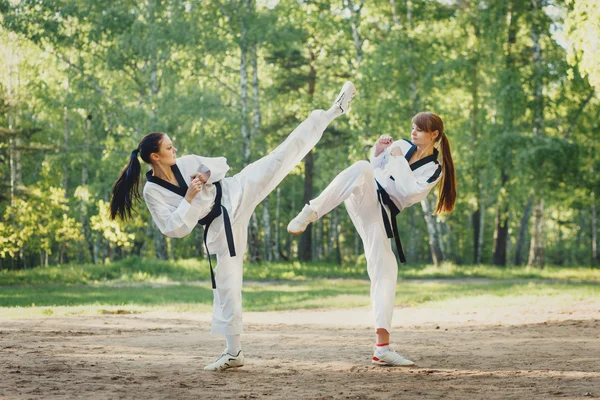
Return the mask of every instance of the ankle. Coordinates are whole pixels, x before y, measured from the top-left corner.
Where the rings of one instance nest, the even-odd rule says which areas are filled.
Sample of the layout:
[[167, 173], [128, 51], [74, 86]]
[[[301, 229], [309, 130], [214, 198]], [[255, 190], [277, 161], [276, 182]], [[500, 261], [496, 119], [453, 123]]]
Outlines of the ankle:
[[375, 353], [378, 354], [383, 354], [389, 351], [390, 351], [389, 343], [378, 343], [377, 345], [376, 343]]
[[234, 355], [238, 354], [241, 350], [241, 339], [239, 334], [237, 335], [226, 335], [225, 337], [227, 344], [227, 353], [230, 354]]
[[330, 122], [332, 121], [336, 118], [342, 115], [342, 111], [338, 104], [333, 104], [328, 110], [324, 112], [324, 114], [329, 123]]

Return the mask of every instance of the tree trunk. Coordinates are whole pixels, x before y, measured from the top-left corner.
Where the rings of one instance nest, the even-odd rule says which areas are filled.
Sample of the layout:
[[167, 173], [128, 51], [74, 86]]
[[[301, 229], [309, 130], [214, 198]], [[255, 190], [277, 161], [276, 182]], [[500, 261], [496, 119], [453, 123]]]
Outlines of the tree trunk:
[[[297, 237], [296, 235], [287, 235], [287, 256], [290, 260], [294, 258], [293, 249], [293, 244]], [[292, 186], [290, 208], [292, 212], [296, 212], [297, 209], [295, 204], [296, 192], [296, 187], [295, 182]]]
[[[302, 206], [309, 203], [309, 202], [313, 197], [313, 166], [314, 168], [313, 149], [304, 157], [305, 171], [303, 202]], [[300, 238], [299, 253], [299, 259], [302, 261], [310, 261], [312, 258], [312, 224], [309, 224], [307, 228]], [[308, 96], [311, 104], [314, 97], [317, 72], [315, 67], [316, 59], [316, 55], [311, 47], [309, 47], [310, 63], [310, 67], [308, 85]]]
[[533, 225], [532, 234], [529, 257], [528, 266], [533, 266], [543, 268], [544, 264], [544, 230], [545, 226], [544, 213], [544, 199], [537, 199], [533, 209]]
[[497, 266], [506, 266], [507, 262], [507, 254], [506, 249], [508, 236], [509, 204], [507, 197], [506, 187], [509, 177], [504, 169], [501, 174], [501, 182], [496, 217], [494, 236], [494, 245], [493, 264]]
[[591, 197], [592, 202], [591, 207], [591, 214], [592, 218], [591, 222], [592, 234], [592, 241], [591, 245], [592, 249], [592, 266], [596, 266], [598, 261], [598, 257], [597, 244], [598, 240], [597, 227], [597, 213], [596, 209], [595, 196], [593, 191]]
[[[16, 166], [15, 168], [16, 160], [16, 146], [15, 139], [12, 135], [9, 139], [9, 155], [10, 177], [10, 192], [11, 206], [15, 206], [15, 200], [16, 178]], [[9, 113], [9, 130], [13, 123]]]
[[[261, 114], [259, 96], [259, 85], [257, 61], [257, 47], [256, 43], [252, 43], [251, 48], [252, 79], [253, 109], [253, 115], [250, 135], [250, 139], [259, 137], [261, 132]], [[273, 257], [273, 245], [271, 235], [270, 206], [269, 197], [268, 195], [262, 203], [262, 224], [264, 231], [264, 243], [263, 256], [265, 261], [272, 261]], [[252, 245], [258, 245], [258, 242]]]
[[432, 259], [434, 265], [437, 266], [444, 261], [444, 256], [443, 252], [442, 247], [438, 241], [438, 235], [436, 231], [436, 223], [435, 218], [432, 214], [432, 208], [429, 202], [428, 197], [421, 202], [421, 203], [429, 234], [429, 243], [431, 251]]
[[341, 228], [339, 214], [339, 212], [336, 212], [333, 216], [334, 235], [335, 241], [335, 247], [336, 261], [338, 265], [342, 265], [342, 259], [340, 242]]
[[[485, 189], [482, 183], [480, 187], [479, 203], [479, 207], [480, 212], [479, 219], [479, 224], [480, 228], [478, 238], [476, 244], [477, 248], [478, 260], [477, 264], [480, 264], [482, 262], [482, 258], [484, 241], [485, 217]], [[483, 182], [482, 178], [479, 182]]]
[[318, 239], [317, 239], [319, 231], [319, 226], [318, 221], [313, 222], [314, 228], [312, 231], [312, 239], [313, 243], [316, 243], [316, 245], [313, 245], [311, 249], [312, 253], [311, 256], [313, 261], [314, 260], [318, 260]]
[[507, 206], [503, 206], [504, 210], [498, 210], [496, 218], [496, 229], [494, 233], [494, 244], [493, 265], [505, 267], [507, 263], [507, 251], [508, 229], [508, 217], [506, 208], [508, 208]]
[[542, 0], [531, 0], [533, 8], [533, 20], [531, 32], [531, 36], [533, 44], [532, 52], [533, 68], [533, 74], [532, 79], [534, 99], [533, 104], [533, 136], [544, 136], [544, 110], [543, 87], [543, 60], [540, 40], [541, 32], [540, 21], [542, 10]]
[[525, 242], [525, 236], [529, 222], [530, 217], [533, 203], [533, 196], [530, 196], [527, 201], [523, 214], [520, 221], [520, 226], [516, 245], [515, 256], [515, 265], [521, 265], [523, 262], [523, 249]]
[[[65, 104], [63, 108], [63, 128], [64, 147], [65, 157], [67, 156], [68, 152], [69, 138], [70, 134], [69, 129], [69, 113], [67, 104]], [[62, 184], [65, 192], [68, 192], [68, 163], [64, 161], [63, 166], [63, 177]], [[69, 92], [69, 78], [67, 77], [65, 82], [67, 97]]]
[[[15, 161], [14, 165], [15, 169], [15, 186], [17, 190], [23, 185], [22, 176], [22, 166], [21, 157], [22, 139], [20, 133], [17, 133], [15, 137], [15, 153], [14, 151]], [[21, 102], [19, 97], [20, 81], [20, 61], [17, 55], [15, 67], [15, 72], [14, 98], [16, 105], [16, 110], [13, 109], [14, 117], [13, 124], [15, 127], [20, 125], [19, 121], [20, 113], [20, 108]], [[14, 40], [17, 47], [17, 54], [19, 51], [16, 34]], [[15, 34], [11, 32], [11, 36]]]
[[471, 217], [473, 228], [473, 244], [474, 242], [473, 251], [473, 264], [477, 265], [481, 264], [481, 250], [478, 244], [479, 237], [481, 226], [481, 221], [480, 214], [482, 214], [481, 206], [479, 203], [477, 209], [473, 212]]
[[319, 253], [320, 254], [319, 261], [322, 261], [326, 259], [327, 255], [326, 248], [327, 243], [326, 236], [327, 238], [326, 225], [326, 221], [322, 218], [320, 219], [319, 219], [320, 241], [318, 244], [320, 250]]
[[240, 77], [241, 99], [241, 126], [242, 148], [242, 158], [244, 166], [250, 164], [251, 146], [251, 136], [248, 127], [248, 67], [247, 58], [248, 48], [247, 39], [248, 30], [244, 17], [242, 21], [240, 48]]
[[[544, 110], [543, 87], [543, 61], [540, 40], [542, 9], [541, 0], [532, 0], [532, 11], [533, 19], [531, 32], [531, 36], [533, 44], [533, 75], [532, 80], [534, 97], [533, 106], [533, 136], [544, 136]], [[534, 201], [533, 226], [529, 259], [528, 264], [540, 267], [544, 267], [544, 245], [545, 247], [544, 226], [545, 222], [544, 215], [544, 206], [543, 197]]]
[[[81, 213], [80, 222], [82, 226], [82, 233], [87, 245], [87, 250], [91, 259], [93, 260], [94, 246], [89, 218], [87, 214], [87, 205], [88, 199], [82, 199], [80, 201], [80, 209]], [[88, 154], [87, 141], [85, 141], [84, 150], [82, 154], [81, 187], [85, 190], [89, 190], [87, 186], [88, 174], [88, 168], [87, 164], [88, 160]], [[91, 114], [86, 119], [86, 134], [88, 138], [91, 138]]]
[[328, 260], [332, 260], [335, 256], [336, 232], [337, 234], [335, 223], [335, 214], [339, 211], [335, 207], [329, 214], [329, 227], [328, 232], [329, 236], [328, 241], [329, 242], [328, 247]]
[[417, 260], [417, 253], [416, 251], [418, 238], [416, 234], [417, 230], [417, 214], [416, 216], [417, 210], [413, 207], [409, 207], [408, 209], [403, 211], [403, 213], [406, 212], [409, 226], [409, 230], [412, 234], [409, 237], [409, 243], [408, 247], [407, 258], [411, 260]]
[[[409, 91], [411, 101], [413, 109], [413, 115], [420, 111], [420, 98], [418, 94], [417, 86], [417, 82], [419, 79], [416, 69], [412, 61], [409, 65], [409, 74], [410, 78]], [[411, 0], [407, 0], [406, 5], [407, 29], [407, 34], [410, 38], [411, 31], [413, 30], [413, 23], [412, 4]], [[408, 47], [408, 53], [413, 55], [414, 49], [413, 42], [409, 38]]]
[[446, 260], [455, 260], [455, 256], [454, 251], [455, 247], [453, 246], [452, 237], [452, 231], [450, 225], [446, 223], [445, 223], [441, 226], [445, 230], [443, 235], [444, 241], [444, 248], [445, 248], [444, 252]]
[[[244, 15], [241, 19], [241, 35], [239, 44], [240, 50], [240, 78], [241, 100], [241, 126], [242, 148], [242, 158], [244, 167], [250, 163], [251, 151], [252, 132], [248, 125], [249, 116], [248, 105], [249, 100], [248, 83], [248, 55], [250, 47], [249, 44], [247, 20]], [[249, 226], [248, 245], [248, 252], [250, 256], [250, 262], [259, 262], [260, 260], [258, 221], [257, 223], [256, 211], [251, 218], [251, 222]], [[246, 0], [246, 7], [249, 5]]]
[[[313, 169], [314, 165], [313, 156], [313, 152], [311, 149], [304, 159], [305, 169], [304, 192], [302, 205], [308, 204], [313, 196]], [[312, 260], [312, 230], [313, 224], [309, 224], [304, 233], [300, 236], [299, 252], [298, 256], [301, 261], [308, 261]]]
[[395, 0], [389, 0], [392, 12], [392, 21], [394, 26], [398, 27], [400, 26], [400, 22], [396, 6], [396, 4]]
[[481, 262], [484, 228], [485, 205], [484, 200], [484, 182], [481, 164], [479, 160], [479, 144], [480, 138], [479, 125], [480, 127], [479, 114], [480, 103], [479, 94], [479, 64], [478, 45], [480, 29], [476, 20], [472, 20], [476, 40], [474, 41], [471, 49], [472, 55], [469, 63], [471, 79], [470, 85], [471, 99], [470, 122], [472, 140], [474, 145], [472, 159], [472, 168], [474, 176], [474, 190], [479, 193], [477, 204], [477, 209], [473, 214], [473, 244], [474, 252], [473, 261], [478, 266]]
[[[21, 178], [20, 145], [20, 141], [19, 134], [14, 132], [16, 124], [16, 114], [15, 105], [19, 104], [18, 96], [19, 76], [19, 69], [18, 50], [14, 51], [17, 46], [17, 35], [10, 31], [9, 36], [10, 42], [8, 60], [6, 60], [8, 71], [7, 89], [8, 111], [8, 128], [10, 132], [9, 143], [10, 190], [10, 194], [11, 206], [14, 206], [16, 188], [21, 184]], [[16, 73], [16, 81], [13, 85], [13, 77]]]
[[253, 245], [252, 247], [248, 246], [249, 259], [251, 263], [259, 263], [261, 260], [260, 249], [260, 245], [258, 235], [259, 230], [258, 227], [258, 219], [255, 211], [251, 218], [249, 230], [250, 232], [250, 236], [248, 241], [249, 245], [251, 242]]
[[444, 244], [444, 237], [443, 232], [445, 229], [445, 225], [446, 225], [443, 221], [439, 221], [437, 218], [433, 217], [434, 220], [436, 225], [436, 240], [438, 244], [440, 251], [441, 257], [441, 261], [445, 261], [447, 258], [446, 248]]
[[269, 196], [262, 202], [263, 216], [262, 220], [264, 231], [264, 261], [272, 261], [273, 257], [272, 258], [272, 254], [273, 245], [271, 235], [271, 226], [269, 211]]
[[274, 244], [273, 259], [276, 261], [280, 260], [280, 237], [279, 233], [280, 221], [280, 206], [281, 200], [280, 191], [280, 187], [277, 187], [276, 194], [276, 206], [275, 215], [274, 238]]
[[[159, 116], [156, 109], [153, 105], [154, 101], [160, 90], [158, 82], [158, 64], [156, 52], [152, 52], [149, 60], [150, 70], [150, 80], [149, 84], [150, 88], [150, 97], [149, 102], [150, 106], [151, 128], [152, 130], [159, 120]], [[152, 232], [156, 257], [161, 260], [167, 260], [169, 257], [167, 239], [158, 228], [155, 223], [152, 223]], [[153, 1], [148, 1], [148, 16], [149, 26], [155, 23], [155, 13]], [[143, 96], [144, 92], [144, 88], [140, 88], [140, 96]]]
[[344, 3], [350, 12], [351, 17], [350, 18], [353, 40], [356, 54], [355, 61], [356, 59], [356, 65], [355, 69], [359, 69], [363, 58], [363, 53], [362, 48], [363, 40], [360, 35], [359, 30], [360, 21], [362, 8], [363, 8], [364, 4], [363, 0], [360, 0], [358, 5], [354, 4], [354, 1], [350, 0], [344, 0]]
[[315, 250], [314, 254], [314, 258], [318, 261], [322, 260], [323, 254], [323, 238], [322, 236], [323, 232], [323, 228], [322, 219], [318, 219], [320, 220], [315, 221], [315, 237], [316, 245], [314, 246]]

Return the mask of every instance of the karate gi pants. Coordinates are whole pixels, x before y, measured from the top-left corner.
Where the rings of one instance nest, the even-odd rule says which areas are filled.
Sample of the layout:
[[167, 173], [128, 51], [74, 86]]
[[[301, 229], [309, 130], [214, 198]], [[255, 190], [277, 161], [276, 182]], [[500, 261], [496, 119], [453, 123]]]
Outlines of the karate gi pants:
[[[315, 110], [278, 146], [270, 154], [247, 166], [239, 173], [222, 181], [223, 189], [223, 204], [230, 213], [236, 253], [235, 257], [230, 256], [225, 237], [224, 229], [220, 229], [217, 249], [208, 248], [217, 256], [216, 279], [216, 287], [213, 291], [214, 297], [211, 332], [215, 334], [232, 335], [243, 333], [242, 312], [243, 259], [247, 246], [247, 236], [249, 221], [256, 207], [292, 170], [318, 142], [330, 121], [323, 110]], [[223, 216], [217, 218], [213, 224], [222, 226]]]
[[[343, 202], [362, 240], [366, 257], [368, 274], [371, 281], [370, 294], [375, 320], [375, 329], [383, 328], [390, 332], [395, 296], [398, 268], [396, 257], [392, 249], [391, 242], [386, 233], [377, 194], [377, 185], [375, 180], [373, 166], [367, 161], [363, 160], [357, 162], [337, 175], [318, 197], [310, 201], [310, 205], [320, 218]], [[389, 211], [386, 209], [389, 219]]]

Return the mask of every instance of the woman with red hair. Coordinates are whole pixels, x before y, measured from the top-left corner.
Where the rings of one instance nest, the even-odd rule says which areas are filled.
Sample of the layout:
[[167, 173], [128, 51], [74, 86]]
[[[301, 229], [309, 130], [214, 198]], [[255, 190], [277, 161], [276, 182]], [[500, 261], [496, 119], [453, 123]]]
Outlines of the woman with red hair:
[[371, 286], [371, 299], [375, 317], [376, 345], [372, 361], [376, 365], [397, 366], [413, 366], [414, 362], [390, 349], [390, 331], [394, 304], [398, 267], [389, 238], [394, 237], [400, 260], [405, 261], [396, 226], [396, 215], [403, 209], [423, 200], [435, 185], [439, 184], [438, 201], [435, 213], [451, 213], [454, 207], [456, 196], [456, 179], [449, 141], [445, 133], [443, 119], [431, 112], [420, 112], [412, 118], [411, 140], [404, 139], [395, 141], [388, 135], [382, 135], [375, 144], [369, 162], [365, 160], [359, 161], [337, 175], [318, 197], [310, 201], [288, 225], [288, 233], [301, 234], [310, 223], [322, 217], [343, 202], [363, 242]]

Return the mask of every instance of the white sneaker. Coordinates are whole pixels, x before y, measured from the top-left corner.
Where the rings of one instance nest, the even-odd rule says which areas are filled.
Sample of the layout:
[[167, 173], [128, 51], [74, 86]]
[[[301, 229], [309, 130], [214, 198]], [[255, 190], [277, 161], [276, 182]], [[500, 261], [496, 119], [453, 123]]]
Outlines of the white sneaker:
[[411, 367], [415, 365], [414, 362], [402, 356], [396, 352], [390, 350], [382, 355], [378, 355], [374, 354], [373, 356], [372, 363], [377, 365], [388, 366], [392, 366]]
[[356, 89], [352, 82], [347, 81], [343, 86], [337, 98], [334, 103], [334, 105], [339, 107], [343, 114], [349, 113], [352, 99], [356, 94]]
[[204, 367], [204, 370], [211, 371], [222, 371], [226, 369], [240, 367], [244, 365], [244, 356], [242, 350], [239, 351], [237, 355], [228, 354], [226, 350], [215, 362], [208, 365]]
[[297, 235], [303, 233], [306, 229], [308, 225], [318, 219], [317, 213], [307, 204], [303, 208], [301, 212], [294, 218], [290, 222], [287, 227], [287, 232], [293, 235]]

